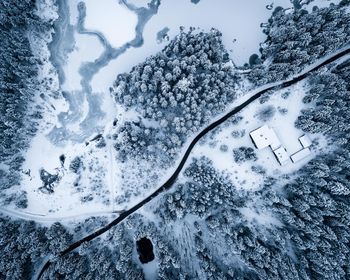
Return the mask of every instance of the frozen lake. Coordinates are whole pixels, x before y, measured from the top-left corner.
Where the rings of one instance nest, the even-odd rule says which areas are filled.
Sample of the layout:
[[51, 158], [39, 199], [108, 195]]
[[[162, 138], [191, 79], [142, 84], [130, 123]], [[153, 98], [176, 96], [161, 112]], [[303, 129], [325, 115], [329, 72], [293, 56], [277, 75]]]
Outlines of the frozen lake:
[[[271, 0], [221, 0], [220, 2], [212, 0], [201, 0], [197, 5], [188, 0], [162, 0], [158, 10], [157, 14], [152, 17], [146, 25], [143, 34], [144, 42], [142, 46], [138, 48], [130, 48], [122, 55], [115, 60], [111, 61], [108, 66], [101, 70], [92, 80], [92, 87], [97, 90], [107, 90], [116, 78], [117, 74], [128, 71], [136, 64], [140, 63], [149, 56], [161, 50], [167, 42], [157, 43], [157, 33], [165, 28], [169, 28], [168, 36], [170, 40], [176, 36], [179, 32], [179, 28], [183, 26], [187, 28], [192, 27], [197, 27], [205, 31], [209, 31], [213, 26], [223, 33], [223, 42], [231, 57], [235, 64], [242, 65], [249, 60], [250, 55], [259, 51], [259, 44], [265, 40], [266, 36], [262, 32], [260, 24], [266, 22], [273, 12], [265, 7], [271, 4]], [[274, 7], [281, 6], [287, 8], [292, 6], [289, 0], [277, 0], [273, 2]], [[138, 1], [135, 0], [131, 2], [137, 5]]]
[[[170, 30], [168, 34], [171, 39], [178, 34], [180, 26], [191, 27], [198, 27], [204, 30], [210, 30], [213, 26], [223, 33], [223, 41], [227, 49], [232, 51], [231, 56], [234, 62], [239, 65], [243, 64], [248, 61], [250, 55], [259, 51], [259, 43], [265, 41], [265, 36], [262, 32], [260, 24], [266, 22], [271, 15], [271, 10], [266, 9], [266, 5], [271, 4], [271, 0], [268, 1], [264, 0], [223, 0], [219, 1], [209, 0], [201, 0], [197, 5], [188, 0], [166, 1], [162, 1], [157, 15], [152, 18], [145, 30], [145, 41], [155, 40], [155, 36], [158, 31], [164, 27], [168, 27]], [[279, 0], [274, 2], [274, 7], [279, 6], [288, 7], [291, 5], [289, 0]], [[236, 40], [235, 44], [232, 40]]]
[[115, 0], [84, 0], [86, 7], [86, 13], [85, 28], [89, 30], [99, 31], [99, 32], [103, 33], [109, 42], [113, 47], [119, 47], [128, 42], [132, 40], [135, 36], [135, 29], [137, 22], [137, 15], [133, 12], [129, 10], [126, 6], [120, 4]]

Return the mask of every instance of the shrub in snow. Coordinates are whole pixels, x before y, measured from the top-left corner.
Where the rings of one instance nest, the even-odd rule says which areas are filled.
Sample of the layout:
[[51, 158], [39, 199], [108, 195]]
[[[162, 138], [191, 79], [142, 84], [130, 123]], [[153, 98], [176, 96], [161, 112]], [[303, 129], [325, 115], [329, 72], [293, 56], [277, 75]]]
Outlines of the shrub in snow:
[[280, 114], [285, 115], [288, 113], [288, 109], [284, 108], [278, 107], [278, 110]]
[[276, 112], [276, 108], [274, 106], [270, 105], [269, 106], [263, 107], [256, 115], [258, 119], [264, 122], [266, 122], [272, 119]]
[[77, 173], [78, 173], [81, 168], [82, 168], [83, 164], [83, 163], [80, 157], [78, 156], [74, 158], [71, 162], [69, 166], [69, 168], [72, 172]]
[[106, 146], [106, 142], [104, 138], [105, 137], [102, 137], [97, 141], [96, 146], [98, 148], [102, 148]]
[[235, 125], [242, 121], [243, 119], [243, 117], [239, 115], [236, 115], [232, 116], [229, 120], [229, 122], [233, 124], [234, 125]]
[[18, 198], [16, 198], [15, 204], [18, 208], [22, 208], [23, 209], [27, 208], [28, 204], [28, 200], [26, 194], [26, 192], [21, 192], [21, 193]]
[[225, 152], [229, 151], [228, 150], [228, 146], [224, 144], [222, 145], [220, 145], [220, 151]]
[[262, 175], [266, 174], [266, 170], [263, 166], [259, 165], [253, 165], [251, 168], [252, 171], [258, 174], [262, 174]]
[[289, 96], [291, 92], [289, 91], [285, 91], [287, 92], [283, 92], [281, 95], [281, 96], [283, 99], [287, 99]]
[[257, 159], [257, 157], [255, 153], [253, 148], [249, 147], [245, 147], [244, 146], [234, 149], [233, 150], [233, 157], [235, 162], [237, 163], [241, 163], [245, 161], [256, 161]]
[[239, 130], [241, 131], [235, 130], [231, 132], [231, 136], [236, 139], [239, 138], [243, 137], [245, 134], [245, 130]]

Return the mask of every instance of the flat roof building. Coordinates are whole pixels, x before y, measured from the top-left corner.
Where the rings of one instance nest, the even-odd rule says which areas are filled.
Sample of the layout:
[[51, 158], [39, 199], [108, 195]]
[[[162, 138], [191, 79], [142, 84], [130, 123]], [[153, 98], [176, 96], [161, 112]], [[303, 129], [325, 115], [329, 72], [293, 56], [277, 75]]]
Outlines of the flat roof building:
[[276, 158], [281, 166], [287, 164], [291, 159], [293, 163], [297, 162], [307, 157], [311, 154], [311, 150], [309, 148], [312, 143], [311, 139], [307, 135], [303, 135], [298, 138], [303, 148], [303, 149], [297, 152], [290, 156], [285, 148], [281, 144], [278, 137], [273, 129], [267, 125], [264, 125], [259, 128], [251, 132], [250, 131], [250, 136], [253, 142], [257, 149], [262, 149], [270, 146]]
[[279, 140], [273, 129], [266, 125], [263, 126], [255, 130], [250, 133], [250, 137], [251, 137], [253, 142], [258, 149], [262, 149], [269, 146], [274, 150], [280, 147], [281, 145]]
[[273, 152], [281, 166], [282, 166], [290, 162], [290, 158], [285, 148], [283, 147], [281, 147], [277, 149], [273, 151]]
[[311, 154], [311, 152], [309, 148], [305, 148], [295, 153], [291, 156], [291, 158], [293, 162], [294, 163], [299, 161], [305, 158]]
[[302, 148], [306, 148], [310, 146], [311, 146], [312, 142], [310, 138], [306, 135], [304, 135], [300, 137], [299, 140], [301, 144], [304, 147]]

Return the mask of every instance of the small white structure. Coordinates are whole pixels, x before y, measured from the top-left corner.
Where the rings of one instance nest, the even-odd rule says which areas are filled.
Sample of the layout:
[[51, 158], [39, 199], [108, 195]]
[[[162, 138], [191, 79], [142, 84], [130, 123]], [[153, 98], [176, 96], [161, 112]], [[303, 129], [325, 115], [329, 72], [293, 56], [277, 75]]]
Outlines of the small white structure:
[[253, 142], [258, 149], [262, 149], [271, 146], [272, 150], [274, 150], [280, 147], [281, 145], [279, 140], [273, 129], [266, 125], [263, 126], [251, 132], [250, 133], [250, 138], [251, 136]]
[[281, 166], [282, 166], [290, 162], [290, 158], [285, 148], [281, 146], [281, 147], [273, 151], [273, 152]]
[[311, 146], [312, 142], [310, 138], [306, 135], [304, 135], [300, 137], [299, 140], [301, 144], [303, 147], [304, 148], [309, 148], [307, 147]]
[[257, 149], [262, 149], [270, 146], [276, 158], [280, 164], [282, 166], [288, 163], [291, 159], [293, 163], [297, 162], [305, 158], [311, 154], [310, 147], [312, 143], [311, 139], [306, 135], [304, 135], [298, 138], [303, 148], [303, 149], [295, 153], [291, 156], [289, 156], [285, 148], [281, 144], [274, 130], [267, 125], [263, 125], [263, 126], [251, 132], [250, 131], [250, 136], [253, 142]]
[[293, 162], [294, 163], [299, 161], [305, 158], [311, 154], [311, 152], [309, 148], [305, 148], [295, 153], [291, 156], [291, 158]]

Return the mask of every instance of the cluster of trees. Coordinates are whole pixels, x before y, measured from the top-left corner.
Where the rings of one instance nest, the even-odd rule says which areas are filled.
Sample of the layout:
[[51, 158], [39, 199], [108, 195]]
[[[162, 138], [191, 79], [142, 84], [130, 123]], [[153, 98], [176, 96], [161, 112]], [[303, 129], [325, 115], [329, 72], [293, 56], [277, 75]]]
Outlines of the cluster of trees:
[[[28, 31], [35, 26], [35, 28], [44, 30], [48, 28], [47, 23], [41, 21], [35, 13], [36, 7], [36, 1], [32, 0], [17, 1], [9, 0], [0, 1], [0, 110], [0, 190], [5, 190], [19, 183], [20, 177], [19, 171], [24, 160], [23, 156], [23, 152], [28, 146], [30, 138], [35, 134], [38, 121], [41, 117], [40, 108], [32, 106], [33, 98], [38, 87], [37, 72], [37, 61], [32, 52], [28, 37]], [[6, 197], [3, 191], [2, 196], [2, 203], [9, 203], [13, 200], [17, 200], [17, 196]]]
[[292, 182], [284, 186], [282, 194], [273, 194], [269, 190], [265, 202], [270, 204], [271, 208], [283, 223], [285, 229], [287, 233], [285, 240], [292, 245], [294, 257], [297, 261], [299, 278], [306, 279], [350, 279], [350, 246], [349, 242], [350, 230], [350, 221], [349, 217], [350, 205], [350, 189], [349, 144], [346, 149], [340, 149], [334, 153], [320, 156], [311, 162], [299, 172], [299, 176]]
[[125, 224], [112, 228], [108, 233], [105, 239], [98, 239], [82, 245], [79, 250], [63, 256], [58, 255], [72, 243], [74, 239], [93, 231], [98, 227], [106, 224], [107, 220], [91, 218], [73, 228], [71, 234], [61, 223], [54, 223], [49, 227], [39, 226], [34, 221], [14, 220], [0, 215], [0, 248], [1, 252], [0, 263], [0, 278], [9, 280], [18, 279], [29, 279], [41, 268], [40, 265], [46, 260], [47, 256], [51, 256], [52, 264], [44, 274], [42, 279], [87, 279], [95, 280], [100, 279], [131, 279], [140, 280], [144, 279], [143, 273], [133, 256], [133, 251], [135, 247], [135, 242], [132, 233], [132, 228], [126, 228]]
[[[128, 109], [133, 108], [146, 120], [155, 122], [151, 128], [141, 121], [137, 123], [126, 123], [117, 133], [117, 149], [123, 157], [134, 158], [135, 155], [149, 152], [151, 158], [153, 153], [153, 146], [171, 139], [170, 143], [163, 143], [162, 155], [171, 159], [174, 157], [176, 149], [183, 144], [189, 134], [198, 130], [213, 116], [224, 110], [225, 106], [235, 98], [234, 89], [238, 78], [233, 72], [232, 65], [228, 63], [228, 56], [221, 41], [221, 33], [214, 29], [207, 33], [196, 33], [192, 29], [188, 32], [183, 31], [159, 53], [149, 58], [144, 62], [134, 67], [130, 73], [119, 75], [111, 91], [115, 96], [116, 101]], [[134, 152], [130, 154], [130, 145]]]
[[[204, 276], [219, 279], [348, 279], [350, 275], [350, 246], [348, 241], [350, 234], [350, 221], [348, 213], [350, 212], [350, 165], [349, 146], [342, 148], [335, 153], [317, 157], [295, 174], [294, 179], [277, 191], [278, 180], [273, 179], [268, 181], [263, 189], [244, 194], [239, 191], [229, 191], [235, 188], [227, 181], [221, 186], [217, 181], [221, 176], [210, 164], [208, 160], [195, 160], [185, 172], [189, 182], [177, 186], [174, 192], [165, 196], [159, 209], [165, 225], [175, 228], [184, 223], [191, 224], [192, 228], [188, 249], [195, 250], [193, 262], [198, 265], [194, 277]], [[241, 210], [248, 206], [258, 217], [252, 220]], [[180, 250], [180, 267], [186, 258], [185, 253]], [[226, 195], [222, 201], [218, 197], [221, 187]], [[268, 215], [270, 222], [264, 222], [265, 218], [261, 214]]]
[[[162, 229], [158, 228], [155, 223], [138, 214], [133, 214], [126, 221], [117, 226], [110, 229], [105, 237], [101, 239], [95, 239], [88, 243], [83, 244], [78, 250], [56, 259], [44, 274], [42, 279], [89, 279], [94, 280], [115, 279], [142, 280], [146, 278], [136, 253], [136, 241], [146, 237], [153, 243], [155, 256], [158, 267], [157, 272], [159, 279], [182, 279], [182, 273], [179, 264], [179, 253], [171, 245], [166, 234], [164, 235]], [[84, 226], [78, 226], [76, 232], [77, 236], [86, 230], [84, 222]], [[96, 221], [90, 221], [89, 224], [93, 223], [96, 228]]]
[[[319, 156], [294, 175], [294, 179], [278, 190], [278, 180], [267, 177], [265, 187], [257, 191], [248, 191], [238, 190], [231, 184], [229, 179], [215, 169], [207, 158], [195, 159], [185, 171], [186, 183], [175, 185], [175, 191], [167, 194], [145, 209], [159, 216], [161, 220], [150, 221], [140, 214], [133, 214], [124, 222], [108, 231], [106, 236], [82, 245], [79, 250], [55, 259], [42, 279], [146, 279], [135, 252], [135, 241], [145, 237], [152, 241], [159, 279], [195, 279], [199, 278], [228, 279], [348, 279], [350, 275], [350, 246], [348, 241], [350, 234], [350, 220], [348, 216], [350, 209], [350, 186], [349, 145], [330, 155]], [[1, 250], [6, 254], [0, 269], [4, 279], [12, 279], [13, 275], [21, 279], [21, 275], [32, 275], [33, 265], [45, 255], [59, 252], [72, 242], [72, 236], [60, 224], [55, 224], [49, 229], [37, 226], [32, 222], [19, 222], [2, 219]], [[77, 236], [91, 232], [98, 222], [101, 227], [107, 220], [91, 220], [78, 226], [74, 231]], [[246, 214], [243, 209], [248, 209], [255, 214]]]
[[238, 148], [233, 149], [233, 158], [236, 163], [241, 163], [247, 161], [256, 161], [257, 159], [257, 158], [256, 154], [253, 148], [243, 146]]
[[167, 135], [163, 133], [159, 133], [159, 129], [151, 127], [146, 127], [142, 121], [138, 120], [139, 121], [127, 121], [122, 125], [118, 131], [118, 135], [116, 143], [114, 146], [118, 153], [117, 155], [119, 160], [123, 162], [130, 158], [140, 158], [154, 163], [157, 159], [161, 161], [165, 164], [169, 159], [162, 156], [165, 154], [169, 157], [174, 158], [178, 149], [182, 144], [182, 142], [176, 134]]
[[286, 78], [301, 71], [307, 65], [341, 47], [347, 44], [350, 40], [350, 14], [346, 9], [349, 3], [348, 1], [341, 1], [339, 5], [332, 5], [329, 7], [320, 9], [316, 8], [310, 13], [303, 9], [298, 9], [292, 12], [287, 13], [280, 7], [276, 8], [264, 30], [267, 36], [267, 39], [260, 49], [262, 62], [252, 66], [252, 70], [249, 75], [249, 79], [255, 84], [260, 85]]
[[[13, 220], [0, 216], [0, 279], [27, 279], [46, 256], [52, 255], [54, 262], [42, 277], [46, 279], [144, 279], [144, 274], [135, 255], [135, 241], [145, 236], [152, 241], [160, 279], [350, 279], [350, 164], [349, 124], [350, 62], [346, 61], [328, 72], [317, 73], [309, 80], [310, 88], [303, 101], [315, 107], [303, 111], [296, 123], [297, 127], [311, 133], [326, 133], [337, 146], [332, 153], [318, 156], [295, 174], [290, 182], [280, 187], [277, 178], [267, 177], [263, 189], [256, 191], [239, 190], [205, 158], [194, 159], [184, 173], [185, 182], [176, 185], [174, 191], [163, 196], [147, 209], [160, 217], [156, 224], [135, 213], [121, 224], [110, 229], [106, 235], [83, 245], [76, 251], [61, 257], [55, 257], [73, 241], [74, 235], [57, 222], [48, 229], [33, 222]], [[214, 30], [206, 34], [182, 33], [160, 53], [134, 68], [130, 73], [119, 76], [113, 89], [117, 100], [127, 108], [135, 108], [153, 126], [147, 127], [146, 122], [126, 122], [115, 137], [117, 149], [122, 160], [139, 157], [151, 162], [164, 155], [172, 159], [190, 132], [195, 131], [234, 98], [233, 92], [235, 80], [231, 67], [226, 64], [227, 56], [222, 46], [219, 32]], [[35, 1], [5, 1], [0, 2], [0, 25], [2, 42], [0, 46], [0, 111], [0, 161], [8, 166], [8, 170], [0, 170], [0, 188], [5, 189], [18, 181], [17, 172], [23, 160], [21, 153], [28, 143], [27, 137], [35, 134], [35, 120], [41, 117], [39, 112], [28, 114], [35, 86], [36, 68], [25, 33], [32, 24], [40, 24], [34, 13]], [[260, 64], [254, 66], [250, 78], [258, 84], [284, 78], [296, 72], [309, 63], [349, 41], [349, 15], [340, 7], [349, 1], [341, 1], [340, 6], [314, 10], [311, 14], [300, 10], [287, 14], [277, 8], [266, 30], [268, 39], [262, 50], [262, 61], [271, 60], [267, 68]], [[97, 223], [102, 226], [106, 221], [91, 221], [75, 228], [74, 234], [80, 236], [93, 230]], [[254, 152], [242, 146], [233, 152], [237, 160], [255, 158]], [[83, 168], [80, 158], [71, 161], [70, 169], [77, 174]], [[262, 117], [270, 117], [271, 110], [261, 111]], [[26, 200], [23, 192], [18, 200], [25, 206]], [[263, 173], [264, 169], [257, 165], [253, 170]], [[242, 119], [238, 117], [229, 121], [237, 123]]]
[[89, 279], [93, 280], [116, 279], [144, 279], [142, 270], [138, 267], [133, 255], [133, 251], [135, 247], [135, 242], [132, 237], [131, 231], [123, 223], [117, 227], [113, 227], [108, 233], [106, 237], [102, 239], [96, 239], [90, 242], [83, 244], [78, 250], [56, 259], [44, 274], [42, 279]]
[[239, 194], [228, 178], [222, 174], [219, 174], [216, 169], [212, 166], [212, 162], [207, 157], [203, 157], [198, 159], [194, 159], [184, 173], [189, 180], [183, 184], [179, 184], [174, 192], [165, 195], [164, 202], [160, 206], [165, 210], [161, 211], [159, 208], [159, 213], [165, 221], [174, 220], [182, 218], [188, 214], [193, 214], [202, 217], [218, 206], [221, 205], [228, 207], [241, 204], [240, 200], [244, 193]]
[[[323, 71], [312, 76], [309, 81], [310, 88], [304, 99], [304, 103], [311, 103], [312, 107], [302, 112], [297, 122], [297, 126], [310, 133], [326, 133], [335, 145], [331, 153], [318, 156], [292, 176], [292, 180], [281, 187], [277, 178], [269, 177], [265, 179], [265, 187], [261, 190], [245, 193], [235, 190], [234, 186], [212, 167], [210, 161], [203, 159], [194, 160], [185, 172], [187, 182], [177, 185], [175, 191], [164, 196], [159, 212], [166, 225], [188, 223], [193, 225], [191, 234], [194, 239], [196, 262], [198, 268], [196, 277], [204, 276], [219, 279], [350, 279], [350, 246], [349, 242], [350, 230], [350, 169], [349, 116], [350, 86], [348, 82], [350, 77], [350, 61], [348, 60], [333, 68], [327, 72]], [[249, 207], [256, 215], [256, 219], [249, 219], [242, 209]], [[259, 217], [260, 213], [268, 214], [271, 223], [264, 223], [265, 217]], [[180, 252], [180, 265], [186, 257]]]
[[55, 255], [55, 253], [59, 252], [72, 242], [72, 236], [60, 223], [54, 223], [50, 228], [39, 226], [32, 221], [14, 220], [4, 216], [0, 216], [0, 249], [1, 253], [0, 262], [0, 278], [9, 280], [16, 279], [28, 279], [34, 272], [38, 263], [40, 263], [49, 254]]
[[248, 207], [250, 202], [260, 198], [254, 198], [255, 193], [236, 189], [227, 178], [213, 167], [211, 161], [205, 158], [194, 160], [186, 170], [185, 175], [189, 182], [178, 184], [175, 191], [164, 196], [163, 202], [157, 210], [164, 221], [164, 226], [176, 229], [188, 223], [191, 230], [186, 237], [187, 248], [179, 245], [179, 238], [174, 239], [174, 247], [180, 249], [179, 256], [180, 267], [186, 267], [185, 262], [189, 260], [186, 256], [188, 250], [193, 250], [191, 261], [196, 268], [185, 272], [189, 279], [203, 278], [214, 279], [295, 279], [296, 264], [290, 254], [290, 250], [286, 241], [287, 232], [283, 228], [249, 222], [245, 216], [241, 213], [240, 209]]
[[342, 146], [348, 144], [350, 136], [350, 125], [349, 123], [350, 113], [349, 109], [350, 105], [350, 86], [349, 82], [350, 76], [350, 62], [349, 60], [328, 71], [321, 73], [316, 73], [308, 80], [310, 88], [303, 100], [305, 104], [311, 103], [316, 105], [302, 111], [296, 122], [296, 126], [307, 132], [314, 133], [322, 133], [327, 135], [331, 138], [332, 142]]

